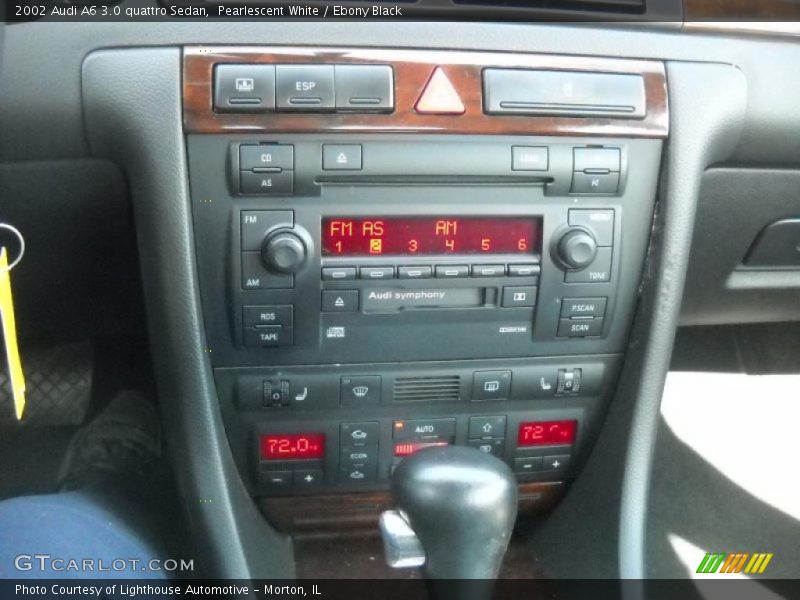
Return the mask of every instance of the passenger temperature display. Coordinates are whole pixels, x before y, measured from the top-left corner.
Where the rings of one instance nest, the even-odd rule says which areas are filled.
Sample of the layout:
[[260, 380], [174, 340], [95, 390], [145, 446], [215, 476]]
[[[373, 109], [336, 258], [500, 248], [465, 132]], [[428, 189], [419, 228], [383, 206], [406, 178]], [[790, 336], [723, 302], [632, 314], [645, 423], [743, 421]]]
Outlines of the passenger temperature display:
[[453, 217], [366, 218], [326, 217], [322, 223], [322, 252], [324, 256], [401, 256], [463, 254], [471, 255], [516, 254], [527, 255], [540, 252], [541, 247], [542, 219], [538, 217]]

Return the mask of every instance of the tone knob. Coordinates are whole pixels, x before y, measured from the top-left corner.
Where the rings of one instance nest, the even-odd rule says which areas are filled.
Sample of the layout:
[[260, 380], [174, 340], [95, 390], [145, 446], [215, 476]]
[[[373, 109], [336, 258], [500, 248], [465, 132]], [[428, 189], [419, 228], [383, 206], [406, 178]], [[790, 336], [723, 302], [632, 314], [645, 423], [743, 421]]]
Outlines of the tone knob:
[[572, 269], [582, 269], [590, 265], [593, 261], [597, 253], [597, 244], [595, 238], [586, 230], [576, 228], [566, 232], [559, 241], [558, 248], [558, 255], [561, 261], [568, 267]]
[[299, 271], [303, 266], [307, 257], [306, 246], [300, 237], [289, 231], [278, 231], [267, 237], [264, 241], [262, 247], [262, 259], [269, 270], [285, 273], [293, 273]]

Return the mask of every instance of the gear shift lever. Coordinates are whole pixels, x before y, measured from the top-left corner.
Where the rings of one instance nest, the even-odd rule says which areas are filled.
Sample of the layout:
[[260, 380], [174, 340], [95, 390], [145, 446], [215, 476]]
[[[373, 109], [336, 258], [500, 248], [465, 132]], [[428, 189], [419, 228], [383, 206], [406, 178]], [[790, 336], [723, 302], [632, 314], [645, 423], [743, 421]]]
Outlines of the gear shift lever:
[[[381, 527], [388, 555], [402, 545], [414, 552], [414, 533], [424, 552], [424, 573], [429, 581], [429, 588], [434, 598], [482, 599], [488, 600], [509, 542], [517, 511], [517, 483], [508, 466], [493, 456], [468, 447], [448, 446], [423, 450], [403, 460], [394, 473], [392, 479], [393, 499], [398, 510], [382, 514]], [[418, 566], [423, 558], [418, 555], [419, 560], [394, 561], [397, 566]], [[398, 519], [404, 520], [413, 532], [406, 529], [403, 537], [402, 524]]]

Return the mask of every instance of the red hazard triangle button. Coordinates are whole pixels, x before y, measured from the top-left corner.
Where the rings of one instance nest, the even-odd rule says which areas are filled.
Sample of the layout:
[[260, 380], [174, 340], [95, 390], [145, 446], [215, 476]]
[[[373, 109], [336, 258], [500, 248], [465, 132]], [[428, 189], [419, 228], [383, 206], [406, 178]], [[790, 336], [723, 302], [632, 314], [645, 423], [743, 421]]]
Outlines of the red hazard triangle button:
[[415, 112], [423, 114], [461, 114], [465, 112], [465, 108], [456, 90], [441, 68], [437, 66], [416, 103], [415, 108]]

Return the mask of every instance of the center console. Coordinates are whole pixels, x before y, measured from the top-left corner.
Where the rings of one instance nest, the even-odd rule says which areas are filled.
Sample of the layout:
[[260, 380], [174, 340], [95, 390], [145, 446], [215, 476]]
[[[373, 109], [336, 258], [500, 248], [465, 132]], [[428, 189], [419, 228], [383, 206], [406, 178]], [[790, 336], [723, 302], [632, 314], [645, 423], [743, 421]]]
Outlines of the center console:
[[385, 491], [396, 464], [423, 447], [453, 444], [471, 446], [505, 460], [523, 487], [539, 490], [574, 479], [589, 453], [608, 406], [625, 351], [650, 236], [662, 142], [667, 133], [665, 77], [660, 63], [541, 55], [290, 48], [195, 48], [184, 53], [184, 110], [197, 262], [207, 344], [228, 437], [244, 483], [255, 498], [308, 497]]

